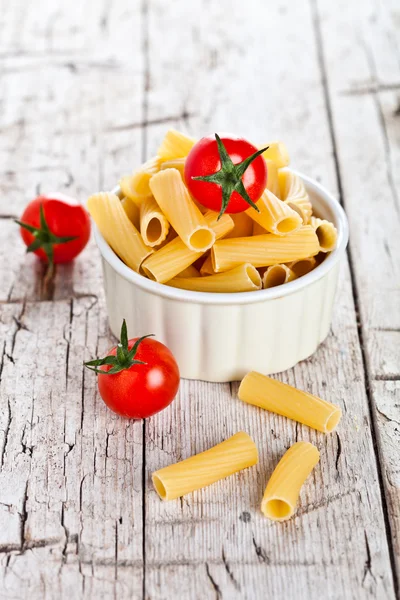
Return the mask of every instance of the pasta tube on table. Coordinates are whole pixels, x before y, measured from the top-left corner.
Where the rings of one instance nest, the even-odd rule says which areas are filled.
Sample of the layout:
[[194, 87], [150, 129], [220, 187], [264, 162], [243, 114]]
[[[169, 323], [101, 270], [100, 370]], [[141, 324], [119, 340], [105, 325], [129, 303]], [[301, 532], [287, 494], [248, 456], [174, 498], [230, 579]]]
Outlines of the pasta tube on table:
[[268, 147], [263, 153], [262, 155], [266, 160], [268, 159], [274, 161], [274, 162], [278, 168], [286, 167], [290, 161], [289, 154], [286, 145], [282, 142], [271, 142], [259, 147], [261, 148]]
[[297, 442], [289, 448], [283, 456], [274, 470], [265, 490], [261, 505], [261, 509], [264, 515], [270, 519], [276, 521], [284, 521], [290, 518], [294, 513], [298, 500], [301, 488], [308, 476], [319, 461], [320, 455], [318, 450], [313, 444], [306, 442]]
[[267, 231], [279, 236], [285, 236], [293, 233], [299, 230], [302, 225], [302, 220], [299, 214], [295, 211], [287, 204], [283, 202], [267, 189], [266, 189], [256, 204], [259, 210], [252, 207], [247, 210], [246, 214], [259, 224]]
[[170, 227], [169, 222], [161, 210], [153, 197], [145, 198], [140, 205], [140, 231], [143, 239], [146, 244], [151, 247], [157, 246], [163, 242], [167, 237]]
[[265, 289], [278, 286], [296, 279], [296, 275], [287, 265], [281, 264], [269, 266], [263, 275], [262, 279], [263, 287]]
[[142, 165], [132, 174], [121, 178], [119, 184], [124, 195], [130, 198], [130, 199], [139, 203], [145, 198], [151, 194], [149, 183], [152, 176], [160, 170], [160, 158], [157, 156], [150, 159]]
[[198, 291], [220, 293], [231, 293], [253, 291], [261, 289], [261, 277], [257, 270], [250, 264], [243, 264], [243, 265], [222, 273], [199, 277], [185, 278], [177, 277], [168, 282], [170, 286], [189, 290]]
[[286, 237], [277, 236], [270, 234], [241, 238], [223, 239], [216, 242], [212, 248], [211, 253], [214, 271], [219, 272], [231, 269], [244, 263], [250, 263], [256, 267], [270, 266], [276, 264], [287, 263], [300, 258], [305, 258], [318, 254], [319, 244], [317, 236], [311, 226], [305, 226], [296, 232]]
[[280, 196], [283, 201], [300, 215], [305, 225], [310, 222], [312, 211], [312, 205], [307, 192], [303, 180], [298, 175], [287, 169], [279, 171]]
[[88, 210], [104, 238], [111, 247], [129, 267], [138, 272], [142, 263], [146, 257], [152, 254], [153, 250], [145, 245], [140, 233], [129, 219], [123, 207], [119, 198], [115, 194], [109, 193], [99, 193], [91, 196], [88, 200], [87, 205]]
[[245, 376], [240, 385], [238, 392], [239, 399], [245, 402], [283, 416], [287, 417], [324, 433], [330, 433], [335, 429], [341, 418], [342, 412], [340, 408], [309, 393], [300, 390], [254, 371]]
[[158, 204], [168, 220], [186, 246], [191, 250], [195, 251], [204, 252], [212, 246], [215, 240], [215, 233], [208, 225], [204, 217], [192, 200], [186, 187], [178, 170], [174, 169], [167, 169], [161, 171], [152, 177], [150, 181], [150, 188]]
[[[172, 279], [187, 267], [195, 262], [203, 253], [190, 250], [179, 237], [177, 237], [157, 251], [150, 257], [152, 260], [144, 261], [142, 268], [145, 273], [148, 277], [161, 283], [167, 282]], [[218, 213], [209, 210], [204, 216], [208, 225], [213, 231], [217, 239], [224, 236], [233, 228], [234, 224], [230, 216], [225, 213], [218, 221]]]
[[208, 450], [177, 463], [158, 470], [152, 476], [154, 487], [162, 500], [172, 500], [216, 482], [241, 470], [257, 464], [258, 460], [258, 452], [253, 440], [246, 432], [239, 432], [223, 442]]
[[320, 248], [320, 252], [325, 253], [333, 251], [336, 246], [337, 240], [337, 231], [335, 227], [331, 222], [314, 217], [311, 217], [311, 225], [314, 229], [316, 233], [319, 240]]
[[196, 142], [196, 140], [174, 129], [167, 130], [167, 132], [157, 152], [162, 161], [174, 160], [178, 158], [183, 158], [187, 156]]
[[296, 277], [300, 277], [310, 272], [317, 266], [317, 262], [315, 257], [307, 257], [309, 258], [300, 259], [293, 261], [287, 265], [295, 274]]

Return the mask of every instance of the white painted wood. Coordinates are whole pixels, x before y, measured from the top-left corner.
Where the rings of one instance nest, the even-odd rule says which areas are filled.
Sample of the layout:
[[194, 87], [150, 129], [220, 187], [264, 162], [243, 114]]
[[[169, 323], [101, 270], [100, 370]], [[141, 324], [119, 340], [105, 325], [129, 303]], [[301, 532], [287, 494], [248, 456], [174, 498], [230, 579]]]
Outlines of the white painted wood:
[[[357, 9], [339, 4], [297, 2], [255, 3], [247, 13], [240, 2], [176, 1], [170, 6], [160, 0], [105, 3], [24, 2], [0, 3], [0, 83], [2, 106], [0, 113], [0, 227], [6, 241], [0, 248], [0, 349], [2, 353], [0, 393], [0, 597], [35, 600], [44, 598], [263, 599], [268, 596], [305, 600], [320, 598], [395, 598], [379, 478], [384, 481], [394, 552], [399, 554], [398, 407], [398, 353], [397, 292], [390, 286], [398, 265], [391, 185], [399, 187], [397, 165], [400, 149], [395, 89], [369, 94], [370, 86], [396, 85], [394, 3], [358, 4]], [[143, 423], [120, 420], [106, 409], [96, 391], [95, 376], [82, 370], [82, 361], [104, 352], [112, 343], [106, 324], [98, 254], [93, 242], [72, 266], [58, 266], [52, 287], [43, 288], [43, 269], [32, 256], [26, 257], [10, 217], [18, 216], [26, 202], [39, 191], [61, 190], [83, 199], [93, 191], [112, 187], [117, 179], [154, 150], [169, 123], [199, 135], [216, 130], [234, 130], [260, 142], [283, 137], [292, 152], [293, 164], [338, 192], [316, 37], [315, 15], [320, 18], [344, 198], [352, 221], [353, 257], [371, 390], [374, 424], [379, 426], [379, 465], [376, 460], [350, 274], [344, 269], [331, 336], [314, 356], [280, 378], [340, 404], [345, 414], [338, 433], [328, 437], [237, 401], [237, 386], [183, 382], [177, 400], [164, 412], [146, 422], [143, 447]], [[151, 471], [211, 446], [241, 428], [253, 435], [260, 449], [260, 465], [176, 502], [162, 504], [151, 487]], [[283, 450], [297, 439], [311, 440], [321, 449], [321, 461], [302, 492], [298, 515], [287, 524], [272, 524], [261, 516], [259, 505], [265, 484]], [[375, 80], [361, 58], [360, 26], [377, 67]], [[371, 262], [381, 262], [374, 285], [370, 282]], [[380, 103], [387, 134], [383, 137], [377, 99]], [[383, 229], [391, 241], [389, 262]]]

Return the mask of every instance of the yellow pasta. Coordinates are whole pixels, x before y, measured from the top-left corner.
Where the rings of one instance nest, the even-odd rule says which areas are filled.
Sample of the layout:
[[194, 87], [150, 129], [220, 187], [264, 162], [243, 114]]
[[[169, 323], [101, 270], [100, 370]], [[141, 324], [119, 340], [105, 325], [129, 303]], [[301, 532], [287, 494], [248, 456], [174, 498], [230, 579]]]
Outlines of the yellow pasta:
[[303, 181], [298, 175], [289, 170], [285, 169], [286, 170], [280, 170], [278, 176], [279, 176], [280, 194], [281, 199], [300, 215], [303, 221], [303, 224], [309, 224], [312, 211], [312, 206]]
[[150, 184], [150, 188], [158, 204], [168, 220], [188, 249], [195, 251], [204, 252], [212, 246], [215, 240], [215, 233], [207, 224], [203, 215], [193, 202], [178, 170], [174, 169], [167, 169], [161, 171], [152, 177]]
[[256, 267], [270, 266], [276, 264], [287, 263], [300, 258], [304, 258], [317, 254], [319, 247], [318, 239], [312, 227], [305, 226], [289, 236], [283, 237], [268, 234], [242, 238], [224, 239], [216, 242], [213, 247], [211, 253], [214, 271], [219, 272], [228, 270], [245, 263], [250, 263]]
[[290, 161], [289, 154], [285, 144], [282, 142], [271, 142], [259, 147], [261, 148], [268, 147], [268, 149], [261, 155], [266, 159], [274, 161], [274, 162], [278, 168], [286, 167]]
[[276, 197], [280, 198], [280, 191], [278, 173], [278, 168], [275, 162], [272, 160], [266, 159], [267, 167], [267, 187]]
[[331, 222], [314, 217], [311, 217], [311, 225], [314, 229], [316, 233], [319, 240], [320, 248], [320, 252], [325, 253], [332, 251], [335, 247], [337, 242], [337, 231], [335, 227]]
[[186, 157], [196, 142], [196, 140], [174, 129], [167, 130], [167, 132], [157, 153], [163, 162], [164, 161], [172, 160]]
[[310, 272], [317, 266], [317, 262], [315, 257], [307, 257], [309, 258], [300, 259], [293, 261], [287, 265], [295, 274], [296, 277], [300, 277]]
[[238, 396], [240, 400], [299, 422], [324, 433], [331, 433], [339, 423], [342, 413], [339, 407], [317, 397], [254, 371], [247, 374], [242, 381], [238, 391]]
[[251, 236], [253, 232], [253, 220], [244, 212], [239, 213], [230, 215], [234, 222], [234, 227], [232, 231], [225, 238], [230, 238]]
[[144, 259], [152, 253], [152, 249], [145, 245], [139, 232], [130, 220], [125, 212], [120, 200], [115, 194], [109, 193], [99, 193], [89, 197], [87, 204], [87, 208], [104, 238], [111, 247], [129, 267], [138, 272]]
[[263, 288], [267, 289], [268, 288], [275, 287], [284, 284], [293, 280], [296, 278], [296, 274], [286, 265], [282, 264], [279, 264], [268, 267], [263, 275], [262, 280]]
[[189, 265], [189, 266], [179, 273], [176, 277], [183, 278], [187, 278], [200, 277], [200, 273], [199, 272], [193, 265]]
[[265, 516], [274, 521], [284, 521], [290, 518], [294, 513], [298, 500], [301, 488], [308, 476], [319, 461], [320, 455], [318, 450], [312, 443], [300, 441], [296, 443], [289, 448], [283, 456], [274, 470], [265, 490], [261, 505], [261, 510]]
[[201, 276], [208, 275], [213, 275], [214, 273], [212, 262], [211, 255], [212, 254], [208, 255], [206, 259], [202, 265], [200, 269], [200, 274]]
[[243, 264], [243, 265], [222, 273], [201, 277], [197, 277], [185, 278], [177, 277], [168, 282], [170, 286], [189, 290], [219, 293], [230, 293], [254, 291], [261, 289], [261, 277], [257, 270], [250, 264]]
[[124, 195], [133, 200], [139, 203], [145, 198], [151, 194], [149, 183], [152, 176], [160, 170], [160, 159], [158, 156], [150, 159], [142, 165], [131, 175], [121, 178], [119, 184]]
[[172, 500], [214, 483], [239, 471], [257, 464], [258, 460], [258, 454], [256, 446], [250, 436], [244, 432], [239, 432], [223, 442], [201, 453], [175, 464], [166, 467], [154, 472], [152, 478], [154, 487], [162, 500]]
[[[181, 239], [177, 237], [156, 252], [143, 263], [142, 268], [144, 272], [149, 278], [157, 281], [163, 283], [172, 279], [179, 273], [202, 256], [203, 252], [195, 252], [188, 249]], [[229, 215], [225, 214], [218, 220], [218, 213], [209, 210], [204, 216], [208, 225], [213, 231], [217, 239], [224, 236], [232, 229], [234, 225], [233, 221]]]
[[140, 231], [143, 239], [146, 244], [151, 247], [157, 246], [160, 244], [166, 239], [169, 232], [170, 226], [168, 221], [153, 197], [145, 198], [140, 205]]
[[129, 219], [138, 230], [140, 227], [140, 213], [138, 205], [133, 201], [129, 198], [126, 197], [121, 200], [121, 204], [123, 208]]
[[257, 202], [258, 211], [251, 206], [245, 213], [260, 225], [267, 231], [279, 236], [285, 236], [293, 233], [299, 230], [302, 224], [302, 220], [298, 213], [292, 209], [289, 205], [283, 202], [266, 188], [261, 197]]
[[255, 221], [253, 223], [253, 230], [252, 232], [253, 236], [258, 235], [262, 235], [267, 233], [267, 232], [260, 224]]
[[180, 173], [182, 177], [183, 181], [184, 179], [184, 172], [185, 162], [186, 158], [185, 157], [181, 158], [178, 158], [169, 160], [161, 163], [160, 167], [161, 171], [169, 168], [173, 168], [177, 169]]

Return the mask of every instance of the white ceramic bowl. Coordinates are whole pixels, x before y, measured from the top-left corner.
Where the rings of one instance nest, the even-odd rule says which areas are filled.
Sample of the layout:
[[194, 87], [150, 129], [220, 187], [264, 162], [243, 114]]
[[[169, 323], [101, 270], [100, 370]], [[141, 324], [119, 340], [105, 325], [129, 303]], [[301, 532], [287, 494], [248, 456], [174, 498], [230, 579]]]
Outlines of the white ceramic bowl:
[[313, 354], [329, 332], [340, 264], [348, 242], [348, 223], [344, 212], [339, 203], [316, 181], [298, 173], [304, 181], [315, 211], [321, 217], [331, 220], [338, 229], [338, 246], [314, 271], [285, 285], [254, 292], [236, 293], [211, 293], [188, 291], [167, 286], [148, 279], [132, 270], [119, 259], [95, 227], [95, 237], [102, 256], [104, 282], [110, 327], [115, 336], [119, 336], [122, 320], [126, 319], [129, 337], [154, 333], [157, 339], [167, 345], [176, 357], [182, 377], [217, 382], [240, 380], [251, 369], [267, 374], [281, 372]]

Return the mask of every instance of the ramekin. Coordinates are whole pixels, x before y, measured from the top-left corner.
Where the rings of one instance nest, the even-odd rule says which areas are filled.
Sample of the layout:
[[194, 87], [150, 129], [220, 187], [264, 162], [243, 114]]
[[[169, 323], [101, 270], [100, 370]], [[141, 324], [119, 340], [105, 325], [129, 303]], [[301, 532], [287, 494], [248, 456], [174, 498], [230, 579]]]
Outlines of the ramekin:
[[124, 264], [108, 245], [96, 227], [94, 227], [96, 241], [102, 257], [105, 291], [110, 328], [115, 336], [119, 336], [122, 320], [126, 319], [130, 338], [153, 333], [157, 339], [167, 345], [175, 356], [183, 378], [220, 382], [240, 380], [252, 369], [267, 374], [277, 373], [288, 369], [313, 354], [329, 332], [340, 266], [348, 241], [348, 222], [342, 207], [322, 185], [298, 172], [304, 181], [316, 214], [333, 222], [338, 230], [337, 248], [312, 272], [282, 286], [253, 292], [235, 293], [208, 293], [182, 290], [152, 281], [137, 273]]

